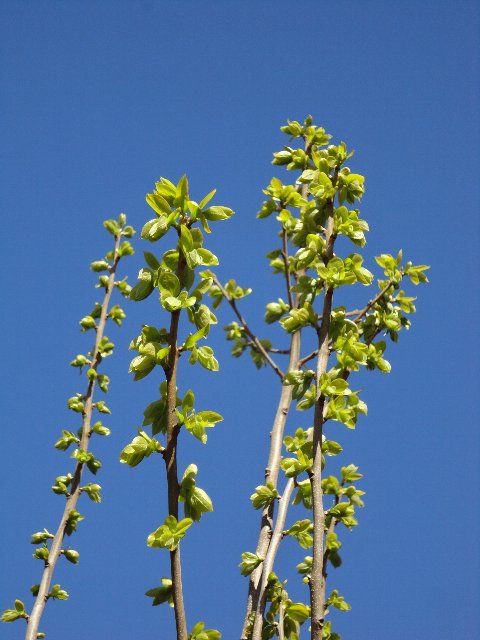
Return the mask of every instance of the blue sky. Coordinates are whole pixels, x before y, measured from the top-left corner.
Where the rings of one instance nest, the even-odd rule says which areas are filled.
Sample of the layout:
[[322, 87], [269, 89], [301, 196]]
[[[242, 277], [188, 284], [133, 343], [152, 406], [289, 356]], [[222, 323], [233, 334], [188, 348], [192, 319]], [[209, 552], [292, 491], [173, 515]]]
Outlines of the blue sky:
[[[1, 7], [2, 162], [0, 195], [3, 225], [1, 334], [5, 345], [1, 386], [3, 525], [1, 607], [9, 606], [16, 596], [32, 602], [27, 589], [38, 580], [41, 565], [31, 558], [30, 532], [56, 527], [62, 501], [48, 490], [55, 476], [67, 470], [68, 458], [51, 447], [61, 429], [76, 426], [64, 403], [80, 383], [67, 362], [89, 344], [76, 325], [97, 297], [88, 265], [109, 247], [100, 221], [123, 210], [138, 229], [149, 216], [143, 196], [160, 174], [176, 179], [187, 171], [194, 197], [218, 187], [218, 202], [235, 208], [236, 217], [218, 228], [209, 245], [221, 258], [220, 274], [255, 288], [242, 308], [260, 334], [264, 303], [283, 294], [281, 282], [270, 275], [264, 254], [275, 245], [274, 224], [255, 219], [264, 186], [277, 171], [270, 165], [271, 153], [285, 143], [277, 128], [288, 118], [302, 118], [309, 112], [335, 136], [358, 151], [351, 165], [368, 179], [362, 211], [372, 227], [365, 256], [402, 249], [415, 262], [431, 264], [430, 286], [420, 289], [414, 326], [390, 352], [391, 376], [370, 375], [361, 379], [370, 412], [353, 433], [336, 424], [331, 431], [365, 475], [366, 504], [357, 529], [344, 537], [343, 566], [331, 578], [352, 605], [352, 611], [335, 619], [344, 639], [379, 640], [474, 638], [478, 633], [478, 421], [478, 115], [478, 4], [473, 2], [109, 2], [6, 2]], [[167, 607], [152, 608], [143, 593], [168, 572], [168, 554], [145, 547], [145, 538], [165, 517], [166, 503], [163, 461], [150, 459], [133, 471], [118, 464], [118, 453], [140, 423], [143, 408], [155, 397], [158, 379], [133, 383], [128, 374], [128, 343], [142, 322], [163, 323], [155, 301], [126, 307], [128, 317], [122, 330], [110, 330], [118, 351], [105, 367], [112, 379], [110, 398], [112, 437], [94, 445], [104, 464], [98, 479], [104, 490], [103, 505], [80, 504], [87, 518], [72, 541], [82, 554], [78, 567], [60, 565], [56, 579], [71, 592], [68, 603], [49, 603], [42, 627], [50, 639], [173, 638], [173, 615]], [[200, 469], [199, 482], [213, 498], [217, 509], [194, 529], [182, 548], [189, 627], [200, 618], [223, 631], [226, 640], [238, 637], [247, 584], [236, 569], [242, 551], [254, 549], [258, 519], [247, 498], [261, 480], [279, 384], [268, 370], [256, 372], [247, 360], [232, 360], [219, 327], [211, 339], [222, 365], [216, 376], [183, 366], [180, 385], [196, 390], [199, 405], [220, 411], [226, 420], [214, 430], [206, 447], [182, 436], [180, 466], [196, 461]], [[285, 544], [280, 565], [295, 598], [307, 597], [292, 569], [304, 555], [294, 544]], [[2, 625], [0, 636], [14, 640], [23, 637], [22, 624]], [[136, 257], [125, 265], [132, 280], [142, 261], [140, 240]], [[304, 414], [291, 415], [289, 429], [306, 426]], [[222, 325], [231, 319], [226, 308], [220, 313]]]

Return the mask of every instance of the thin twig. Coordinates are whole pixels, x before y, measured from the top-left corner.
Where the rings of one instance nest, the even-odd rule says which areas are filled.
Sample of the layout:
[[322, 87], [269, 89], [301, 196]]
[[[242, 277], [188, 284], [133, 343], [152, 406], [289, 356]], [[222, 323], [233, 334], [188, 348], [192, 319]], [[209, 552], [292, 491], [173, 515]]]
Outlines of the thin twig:
[[363, 309], [358, 312], [354, 319], [354, 322], [357, 322], [362, 319], [375, 304], [383, 297], [394, 284], [394, 281], [389, 281], [379, 293], [371, 300], [368, 303]]
[[288, 252], [288, 241], [286, 229], [282, 229], [282, 249], [281, 253], [284, 264], [286, 281], [287, 295], [290, 309], [294, 309], [294, 304], [292, 292], [292, 288], [290, 270]]
[[[270, 347], [266, 348], [265, 346], [266, 351], [270, 352], [268, 353], [273, 353], [281, 355], [289, 355], [290, 353], [290, 349], [281, 349], [273, 347]], [[251, 347], [256, 350], [256, 346], [254, 342], [252, 341], [247, 341], [247, 346]]]
[[230, 297], [221, 283], [215, 275], [213, 275], [213, 279], [216, 285], [220, 290], [227, 301], [230, 305], [243, 327], [245, 332], [253, 342], [255, 347], [261, 354], [266, 361], [280, 378], [283, 379], [284, 375], [282, 371], [269, 355], [265, 348], [263, 346], [260, 341], [250, 329], [246, 321], [240, 312], [236, 304], [236, 301]]

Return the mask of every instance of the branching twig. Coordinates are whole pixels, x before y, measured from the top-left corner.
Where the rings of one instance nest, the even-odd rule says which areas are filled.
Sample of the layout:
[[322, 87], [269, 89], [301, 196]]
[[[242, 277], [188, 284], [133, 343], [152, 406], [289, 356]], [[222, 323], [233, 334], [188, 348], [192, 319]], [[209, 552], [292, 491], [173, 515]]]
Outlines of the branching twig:
[[[354, 322], [359, 322], [377, 302], [379, 302], [383, 296], [387, 293], [394, 283], [395, 282], [391, 281], [371, 300], [370, 300], [364, 308], [360, 310], [358, 309], [350, 311], [345, 314], [347, 317], [354, 316]], [[308, 362], [316, 357], [318, 353], [318, 349], [315, 349], [310, 353], [306, 356], [300, 359], [298, 363], [298, 367], [300, 368]]]
[[269, 355], [265, 348], [263, 346], [260, 341], [250, 329], [246, 321], [239, 310], [234, 299], [231, 298], [217, 277], [213, 274], [213, 278], [216, 285], [220, 290], [227, 301], [230, 305], [243, 327], [245, 332], [252, 341], [255, 347], [261, 354], [266, 361], [280, 378], [283, 379], [284, 375], [282, 371]]
[[375, 304], [383, 297], [394, 284], [394, 281], [389, 281], [377, 295], [371, 300], [367, 304], [363, 309], [358, 311], [357, 315], [354, 318], [354, 322], [357, 322], [362, 319]]

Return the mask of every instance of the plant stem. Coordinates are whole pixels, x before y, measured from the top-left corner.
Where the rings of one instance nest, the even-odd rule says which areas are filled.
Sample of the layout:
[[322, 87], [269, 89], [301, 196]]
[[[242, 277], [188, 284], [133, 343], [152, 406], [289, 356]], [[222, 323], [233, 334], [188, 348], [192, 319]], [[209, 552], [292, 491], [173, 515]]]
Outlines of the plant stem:
[[281, 253], [284, 264], [288, 302], [289, 302], [290, 309], [294, 309], [294, 304], [291, 285], [290, 267], [289, 263], [288, 250], [288, 244], [287, 233], [284, 228], [282, 231], [282, 251]]
[[[271, 482], [276, 488], [280, 467], [283, 438], [287, 418], [292, 401], [292, 386], [282, 386], [281, 394], [270, 435], [270, 446], [269, 457], [265, 473], [265, 483]], [[263, 563], [252, 572], [250, 577], [246, 611], [240, 640], [247, 640], [247, 632], [251, 614], [256, 611], [262, 597], [261, 580], [264, 568]], [[261, 557], [266, 557], [272, 535], [275, 505], [274, 501], [262, 510], [260, 532], [256, 550], [256, 554]], [[291, 278], [289, 269], [288, 242], [287, 234], [282, 229], [282, 252], [285, 268], [285, 278], [287, 294], [291, 309], [296, 308], [298, 304], [299, 294], [293, 300], [291, 290]], [[289, 351], [290, 355], [287, 373], [298, 368], [299, 363], [301, 340], [301, 329], [292, 335]], [[308, 194], [308, 186], [304, 184], [296, 188], [301, 192], [303, 198], [306, 199]], [[297, 278], [303, 271], [295, 273]], [[259, 617], [263, 626], [263, 618]]]
[[274, 564], [280, 543], [283, 537], [283, 533], [285, 526], [286, 517], [290, 500], [294, 486], [294, 479], [290, 478], [287, 483], [279, 503], [279, 507], [275, 527], [272, 534], [267, 554], [262, 564], [263, 565], [261, 587], [260, 591], [261, 593], [260, 600], [256, 611], [251, 640], [261, 640], [263, 627], [263, 614], [265, 609], [267, 594], [268, 578], [273, 569]]
[[[280, 468], [282, 446], [284, 431], [292, 399], [292, 386], [281, 386], [281, 392], [270, 436], [270, 446], [268, 462], [265, 471], [265, 483], [270, 482], [276, 487]], [[252, 573], [250, 577], [246, 612], [241, 636], [241, 640], [246, 640], [249, 617], [252, 611], [256, 610], [261, 594], [260, 582], [264, 568], [260, 564]], [[260, 532], [256, 552], [260, 557], [265, 557], [268, 549], [272, 533], [275, 504], [273, 502], [262, 510]], [[299, 355], [301, 335], [299, 330], [291, 336], [290, 355], [288, 367], [288, 371], [296, 369]]]
[[[76, 465], [70, 490], [60, 522], [51, 544], [48, 559], [45, 564], [37, 595], [32, 610], [28, 619], [25, 640], [36, 640], [39, 626], [46, 604], [54, 571], [58, 560], [61, 554], [66, 524], [71, 513], [75, 508], [81, 492], [80, 485], [84, 464], [79, 461]], [[108, 313], [108, 308], [115, 281], [115, 273], [120, 257], [118, 253], [121, 238], [120, 234], [115, 237], [114, 254], [96, 331], [96, 337], [90, 367], [96, 371], [102, 359], [99, 350], [99, 344], [103, 337]], [[93, 407], [93, 397], [95, 386], [95, 378], [90, 378], [83, 401], [85, 405], [82, 414], [82, 433], [79, 448], [87, 452], [91, 433], [91, 419]]]
[[[313, 522], [313, 556], [310, 586], [311, 616], [311, 640], [321, 640], [324, 622], [325, 582], [323, 576], [324, 533], [325, 517], [323, 502], [322, 477], [322, 443], [324, 416], [325, 396], [320, 393], [315, 403], [313, 433], [313, 462], [310, 477], [312, 492]], [[321, 326], [317, 329], [318, 340], [317, 381], [327, 370], [330, 352], [329, 345], [329, 332], [331, 316], [333, 293], [333, 288], [325, 284]], [[325, 234], [325, 247], [324, 261], [326, 265], [333, 256], [333, 249], [335, 238], [333, 227], [334, 204], [332, 200], [327, 203], [328, 213]], [[331, 183], [335, 185], [338, 175], [336, 168]]]
[[[179, 488], [177, 465], [177, 442], [179, 430], [176, 413], [177, 388], [176, 384], [179, 354], [177, 342], [180, 313], [180, 309], [172, 312], [168, 341], [170, 348], [166, 369], [167, 393], [166, 403], [167, 419], [167, 444], [164, 454], [167, 475], [168, 513], [178, 519]], [[187, 640], [188, 634], [183, 595], [182, 573], [181, 564], [180, 548], [178, 545], [170, 554], [171, 575], [172, 583], [172, 594], [176, 624], [177, 640]], [[181, 284], [185, 265], [183, 254], [179, 247], [179, 258], [177, 270], [177, 276]]]
[[242, 315], [237, 306], [235, 300], [230, 297], [218, 278], [214, 275], [213, 277], [214, 281], [233, 310], [243, 327], [245, 332], [254, 344], [254, 348], [262, 355], [265, 360], [272, 368], [277, 375], [283, 380], [284, 374], [270, 356], [257, 337], [250, 329], [245, 319]]

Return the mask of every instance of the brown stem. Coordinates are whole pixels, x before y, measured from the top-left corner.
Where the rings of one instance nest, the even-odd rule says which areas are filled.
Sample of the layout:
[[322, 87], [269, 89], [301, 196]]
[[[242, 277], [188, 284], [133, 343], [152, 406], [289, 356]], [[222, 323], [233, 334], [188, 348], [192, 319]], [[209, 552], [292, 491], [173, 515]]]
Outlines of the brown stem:
[[[166, 368], [167, 394], [166, 402], [167, 420], [167, 444], [164, 454], [167, 477], [168, 513], [178, 519], [179, 486], [177, 464], [177, 442], [179, 430], [176, 414], [177, 386], [176, 386], [179, 352], [177, 343], [180, 314], [180, 310], [172, 312], [168, 341], [170, 349], [168, 356]], [[180, 545], [170, 553], [170, 558], [172, 585], [172, 594], [176, 624], [177, 640], [187, 640], [188, 634], [183, 595], [182, 572], [181, 566]], [[177, 276], [181, 284], [186, 264], [181, 250], [179, 250], [179, 258], [177, 270]]]
[[[324, 417], [325, 396], [320, 393], [315, 404], [313, 432], [313, 461], [310, 476], [312, 491], [313, 523], [313, 555], [311, 579], [309, 584], [310, 588], [311, 616], [311, 640], [321, 640], [324, 621], [325, 582], [323, 578], [323, 557], [325, 516], [323, 503], [322, 476], [322, 441]], [[321, 324], [317, 332], [318, 338], [317, 381], [327, 370], [330, 353], [329, 342], [329, 334], [333, 295], [333, 289], [325, 284], [324, 299]], [[324, 259], [326, 265], [333, 256], [333, 250], [335, 239], [333, 224], [334, 204], [332, 200], [327, 203], [328, 212], [325, 235], [326, 245]], [[338, 177], [338, 168], [336, 168], [331, 182], [335, 184]]]
[[[58, 559], [61, 554], [66, 524], [71, 513], [76, 507], [81, 490], [80, 485], [84, 464], [79, 461], [75, 467], [72, 482], [59, 525], [50, 546], [48, 559], [45, 564], [40, 583], [38, 593], [27, 623], [25, 640], [36, 640], [40, 621], [47, 601], [53, 575]], [[115, 273], [120, 257], [118, 253], [121, 238], [120, 234], [115, 237], [114, 254], [96, 331], [96, 337], [90, 366], [96, 371], [102, 358], [99, 352], [99, 344], [103, 337], [108, 314], [108, 307], [115, 282]], [[84, 408], [82, 414], [82, 433], [79, 448], [87, 452], [91, 433], [91, 419], [93, 407], [93, 397], [95, 386], [95, 378], [89, 380], [84, 400]]]
[[[329, 549], [325, 548], [323, 558], [323, 564], [322, 573], [324, 585], [326, 586], [327, 572], [327, 566], [328, 560], [330, 553]], [[325, 538], [329, 535], [333, 533], [338, 522], [339, 521], [332, 517], [327, 530], [325, 534]], [[340, 497], [337, 495], [335, 495], [334, 502], [333, 506], [337, 506], [340, 501]], [[342, 481], [340, 486], [344, 488], [344, 481]], [[325, 601], [325, 595], [324, 597], [324, 603]]]
[[294, 304], [292, 290], [290, 270], [289, 260], [288, 253], [288, 241], [286, 229], [282, 229], [282, 251], [281, 253], [284, 264], [286, 281], [287, 295], [290, 309], [294, 309]]
[[389, 281], [375, 297], [367, 303], [367, 304], [363, 309], [358, 311], [354, 318], [354, 322], [357, 322], [362, 319], [375, 304], [385, 295], [394, 284], [394, 281]]
[[214, 281], [233, 310], [243, 327], [245, 332], [249, 337], [253, 343], [255, 348], [263, 357], [281, 379], [283, 379], [284, 375], [282, 371], [270, 356], [259, 340], [250, 329], [245, 319], [242, 315], [237, 306], [235, 300], [230, 297], [218, 278], [214, 275], [213, 277]]
[[294, 486], [294, 479], [290, 478], [287, 483], [279, 503], [279, 507], [275, 525], [268, 548], [267, 554], [263, 562], [260, 600], [255, 615], [251, 640], [261, 640], [263, 627], [263, 615], [266, 605], [268, 580], [269, 576], [272, 571], [285, 526], [286, 517], [290, 500]]

